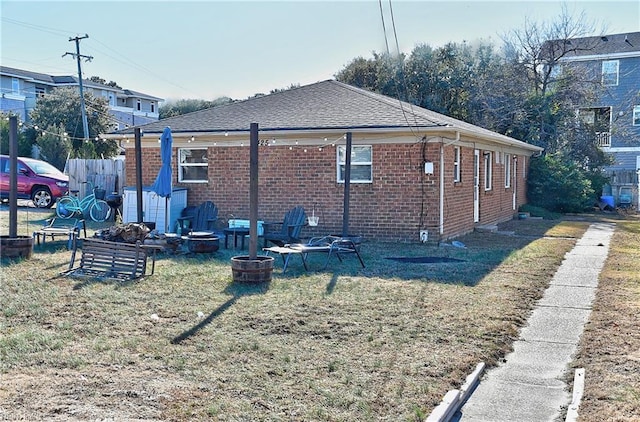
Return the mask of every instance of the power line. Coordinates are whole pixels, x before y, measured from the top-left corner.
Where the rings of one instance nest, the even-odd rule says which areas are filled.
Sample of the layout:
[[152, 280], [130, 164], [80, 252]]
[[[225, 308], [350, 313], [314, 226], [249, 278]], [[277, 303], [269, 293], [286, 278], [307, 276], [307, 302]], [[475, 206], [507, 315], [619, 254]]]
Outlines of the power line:
[[[398, 39], [391, 4], [391, 0], [389, 0], [389, 4], [395, 41], [398, 55], [398, 61], [400, 65], [400, 71], [403, 81], [405, 92], [409, 93], [403, 76], [404, 74], [400, 57], [401, 57], [399, 47]], [[406, 114], [398, 85], [398, 81], [394, 78], [397, 98], [399, 102], [399, 105], [405, 121], [413, 135], [418, 139], [420, 134], [415, 132]], [[379, 6], [381, 13], [381, 17], [386, 47], [387, 57], [390, 63], [392, 58], [387, 38], [384, 14], [383, 13], [382, 0], [379, 0]], [[409, 103], [416, 127], [418, 126], [417, 119], [412, 107], [411, 103]]]
[[71, 31], [67, 31], [40, 25], [32, 24], [25, 22], [6, 17], [2, 17], [1, 20], [5, 22], [13, 24], [18, 26], [22, 26], [27, 28], [34, 29], [56, 35], [60, 35], [69, 36], [69, 34], [74, 33]]

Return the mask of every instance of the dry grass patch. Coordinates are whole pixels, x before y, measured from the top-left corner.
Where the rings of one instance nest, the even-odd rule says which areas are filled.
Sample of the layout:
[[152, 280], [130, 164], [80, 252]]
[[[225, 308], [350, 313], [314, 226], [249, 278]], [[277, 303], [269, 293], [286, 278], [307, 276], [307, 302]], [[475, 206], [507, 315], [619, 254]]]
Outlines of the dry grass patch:
[[617, 229], [612, 239], [609, 254], [599, 280], [599, 285], [590, 320], [581, 339], [578, 354], [572, 366], [585, 368], [585, 392], [579, 411], [580, 421], [637, 421], [640, 413], [640, 223], [636, 217], [635, 221], [617, 222]]
[[[56, 276], [68, 264], [69, 252], [61, 248], [36, 252], [32, 260], [3, 265], [0, 303], [0, 418], [14, 419], [25, 415], [34, 420], [140, 419], [151, 420], [421, 420], [438, 403], [447, 390], [458, 387], [480, 360], [495, 365], [510, 349], [519, 329], [575, 239], [542, 237], [552, 226], [532, 230], [527, 221], [516, 223], [516, 235], [472, 234], [461, 239], [468, 248], [432, 247], [416, 244], [365, 243], [362, 249], [367, 268], [361, 269], [354, 257], [331, 264], [328, 271], [306, 273], [295, 259], [284, 276], [277, 269], [269, 286], [238, 285], [231, 282], [230, 251], [222, 250], [211, 256], [183, 257], [165, 256], [157, 263], [155, 275], [127, 284], [101, 280], [86, 281]], [[442, 264], [401, 264], [384, 257], [426, 255], [455, 257], [466, 262]], [[311, 268], [320, 268], [324, 257], [310, 257]], [[585, 223], [572, 229], [577, 236], [587, 228]]]

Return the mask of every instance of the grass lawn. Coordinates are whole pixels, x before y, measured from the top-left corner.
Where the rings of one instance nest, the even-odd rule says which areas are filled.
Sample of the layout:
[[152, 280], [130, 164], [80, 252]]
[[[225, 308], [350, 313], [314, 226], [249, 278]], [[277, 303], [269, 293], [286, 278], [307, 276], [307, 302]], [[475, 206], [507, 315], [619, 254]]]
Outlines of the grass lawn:
[[[494, 366], [508, 352], [535, 301], [539, 299], [563, 257], [587, 228], [588, 221], [555, 221], [523, 220], [510, 222], [500, 227], [517, 235], [474, 233], [459, 239], [467, 248], [364, 242], [361, 251], [367, 266], [364, 270], [353, 256], [331, 264], [326, 272], [306, 272], [294, 256], [285, 275], [281, 274], [281, 261], [277, 261], [272, 283], [258, 286], [233, 284], [229, 259], [234, 251], [222, 249], [211, 256], [163, 256], [156, 264], [156, 274], [131, 283], [59, 277], [71, 257], [63, 241], [36, 247], [32, 259], [14, 263], [3, 261], [0, 290], [0, 419], [55, 420], [309, 420], [320, 421], [387, 420], [422, 420], [450, 389], [459, 387], [480, 360]], [[432, 264], [406, 264], [384, 258], [402, 256], [442, 256], [464, 260], [458, 263]], [[21, 208], [19, 232], [28, 235], [47, 215], [28, 215]], [[6, 207], [2, 207], [0, 225], [3, 234], [8, 233]], [[310, 267], [317, 269], [323, 264], [323, 257], [310, 257]], [[628, 225], [638, 236], [638, 222]], [[627, 311], [635, 304], [630, 295]], [[623, 262], [631, 251], [622, 251]]]
[[612, 239], [609, 254], [604, 269], [600, 275], [599, 286], [589, 322], [585, 327], [576, 359], [572, 365], [576, 368], [585, 368], [585, 391], [579, 411], [580, 421], [636, 421], [640, 419], [640, 220], [637, 215], [634, 221], [618, 221], [616, 231]]

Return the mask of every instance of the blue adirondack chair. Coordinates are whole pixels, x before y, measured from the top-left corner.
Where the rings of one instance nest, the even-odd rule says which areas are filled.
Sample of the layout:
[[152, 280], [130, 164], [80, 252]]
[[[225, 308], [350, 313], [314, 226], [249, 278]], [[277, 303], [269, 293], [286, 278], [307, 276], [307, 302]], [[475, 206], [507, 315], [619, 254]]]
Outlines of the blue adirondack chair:
[[196, 207], [189, 207], [185, 208], [186, 214], [178, 218], [178, 221], [182, 234], [188, 234], [192, 232], [203, 231], [213, 232], [215, 228], [214, 225], [218, 218], [218, 208], [212, 201], [206, 201]]
[[306, 216], [303, 206], [297, 206], [287, 211], [282, 222], [263, 222], [264, 232], [264, 247], [268, 247], [268, 241], [278, 246], [283, 246], [286, 244], [295, 243], [299, 243], [301, 230], [306, 221]]

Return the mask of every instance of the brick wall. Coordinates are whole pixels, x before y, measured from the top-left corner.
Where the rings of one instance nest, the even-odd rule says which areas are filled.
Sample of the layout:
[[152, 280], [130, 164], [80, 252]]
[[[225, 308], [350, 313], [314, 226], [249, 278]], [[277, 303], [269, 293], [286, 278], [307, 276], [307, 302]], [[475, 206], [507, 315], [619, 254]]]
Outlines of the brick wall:
[[[370, 238], [385, 238], [391, 240], [418, 240], [419, 229], [427, 229], [432, 240], [439, 234], [440, 144], [420, 144], [377, 144], [373, 146], [373, 183], [351, 183], [350, 188], [350, 232]], [[336, 182], [336, 147], [292, 148], [274, 145], [259, 148], [259, 218], [269, 222], [281, 220], [286, 210], [301, 204], [310, 215], [314, 206], [321, 222], [317, 228], [305, 227], [302, 235], [309, 236], [341, 232], [343, 210], [344, 184]], [[176, 147], [174, 150], [174, 186], [188, 188], [188, 205], [196, 205], [206, 200], [212, 200], [218, 205], [221, 217], [249, 218], [249, 147], [213, 147], [208, 149], [209, 183], [178, 183], [175, 168]], [[461, 182], [453, 183], [453, 146], [446, 146], [444, 152], [445, 163], [444, 238], [453, 237], [473, 230], [473, 148], [462, 148]], [[504, 170], [494, 161], [494, 189], [488, 193], [480, 186], [480, 222], [484, 224], [507, 219], [513, 215], [511, 190], [504, 188]], [[161, 165], [159, 148], [143, 148], [143, 185], [147, 186], [153, 183]], [[127, 151], [127, 186], [135, 186], [135, 156], [133, 148]], [[434, 164], [433, 175], [425, 174], [423, 157]], [[521, 180], [522, 169], [518, 167], [518, 192], [526, 188]], [[524, 193], [518, 196], [520, 201], [524, 201]]]

